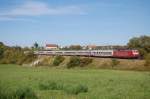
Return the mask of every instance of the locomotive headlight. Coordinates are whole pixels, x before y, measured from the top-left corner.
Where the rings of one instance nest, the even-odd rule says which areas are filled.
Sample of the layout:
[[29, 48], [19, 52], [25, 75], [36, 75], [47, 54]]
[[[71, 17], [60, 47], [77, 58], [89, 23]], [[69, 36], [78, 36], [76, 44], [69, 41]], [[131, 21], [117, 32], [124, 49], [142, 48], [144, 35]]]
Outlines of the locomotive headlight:
[[138, 50], [133, 50], [133, 55], [139, 55], [139, 54]]

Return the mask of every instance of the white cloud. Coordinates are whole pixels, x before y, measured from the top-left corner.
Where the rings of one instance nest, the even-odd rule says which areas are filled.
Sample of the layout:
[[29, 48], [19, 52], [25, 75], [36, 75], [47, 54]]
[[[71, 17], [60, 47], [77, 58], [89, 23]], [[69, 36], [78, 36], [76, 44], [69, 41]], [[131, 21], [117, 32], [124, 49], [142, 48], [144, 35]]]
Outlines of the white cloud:
[[13, 9], [11, 9], [6, 12], [1, 12], [0, 17], [0, 19], [4, 19], [11, 20], [14, 18], [22, 17], [27, 16], [35, 16], [50, 15], [81, 15], [86, 13], [80, 8], [82, 7], [76, 6], [61, 6], [51, 7], [46, 4], [47, 3], [39, 2], [28, 2], [24, 3], [24, 4], [17, 7]]
[[8, 21], [19, 20], [14, 18], [9, 17], [0, 17], [0, 21]]

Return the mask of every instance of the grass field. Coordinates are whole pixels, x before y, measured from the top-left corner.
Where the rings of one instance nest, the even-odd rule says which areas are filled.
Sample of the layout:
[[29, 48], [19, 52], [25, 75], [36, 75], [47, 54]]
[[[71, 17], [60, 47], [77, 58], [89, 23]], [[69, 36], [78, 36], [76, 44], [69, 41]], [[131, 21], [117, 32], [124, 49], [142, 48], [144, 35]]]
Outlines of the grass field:
[[[2, 89], [2, 86], [4, 90], [10, 91], [18, 89], [23, 88], [29, 87], [30, 88], [34, 91], [38, 98], [39, 99], [150, 99], [150, 72], [142, 72], [130, 71], [108, 70], [94, 70], [89, 69], [85, 70], [73, 69], [57, 69], [45, 67], [29, 67], [23, 67], [15, 65], [0, 65], [0, 85]], [[86, 92], [82, 91], [77, 94], [71, 93], [65, 90], [71, 88], [69, 91], [76, 89], [78, 85], [82, 85], [84, 87], [83, 90], [86, 86]], [[39, 86], [45, 83], [46, 86], [46, 82], [55, 82], [55, 84], [51, 84], [49, 89], [44, 88], [41, 90]], [[55, 86], [53, 85], [60, 85], [63, 87], [59, 88], [52, 88], [51, 86]], [[81, 89], [83, 88], [78, 88]]]

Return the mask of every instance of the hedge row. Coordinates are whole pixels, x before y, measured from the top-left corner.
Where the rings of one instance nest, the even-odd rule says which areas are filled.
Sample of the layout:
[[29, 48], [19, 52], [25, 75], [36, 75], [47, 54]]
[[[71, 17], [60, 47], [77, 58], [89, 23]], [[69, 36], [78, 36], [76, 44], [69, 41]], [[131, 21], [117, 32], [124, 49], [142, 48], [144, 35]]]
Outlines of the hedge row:
[[83, 67], [91, 63], [92, 63], [93, 59], [92, 61], [92, 58], [81, 58], [77, 56], [71, 56], [69, 62], [67, 64], [67, 68], [71, 68], [76, 67], [78, 66]]

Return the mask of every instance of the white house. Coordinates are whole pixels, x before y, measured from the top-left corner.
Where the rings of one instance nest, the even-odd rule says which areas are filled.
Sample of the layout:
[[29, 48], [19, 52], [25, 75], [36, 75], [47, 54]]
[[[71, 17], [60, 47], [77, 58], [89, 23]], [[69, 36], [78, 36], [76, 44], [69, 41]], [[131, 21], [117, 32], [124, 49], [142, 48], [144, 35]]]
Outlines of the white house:
[[45, 49], [48, 50], [58, 50], [59, 49], [58, 45], [54, 44], [46, 44], [46, 45]]

